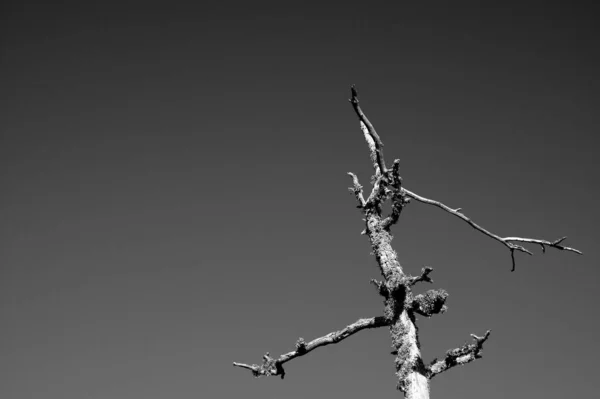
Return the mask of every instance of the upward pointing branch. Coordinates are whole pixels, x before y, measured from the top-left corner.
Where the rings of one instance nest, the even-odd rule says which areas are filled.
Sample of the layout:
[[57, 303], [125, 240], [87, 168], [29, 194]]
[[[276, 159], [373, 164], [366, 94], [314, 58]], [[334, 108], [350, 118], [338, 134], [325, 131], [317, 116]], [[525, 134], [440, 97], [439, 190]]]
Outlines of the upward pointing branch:
[[372, 140], [374, 147], [374, 162], [379, 169], [380, 173], [378, 173], [376, 169], [376, 175], [380, 174], [385, 176], [387, 172], [383, 155], [383, 144], [375, 129], [362, 110], [359, 105], [358, 94], [354, 85], [350, 87], [352, 96], [350, 101], [360, 121], [361, 131], [362, 129], [369, 144], [371, 144], [370, 140]]

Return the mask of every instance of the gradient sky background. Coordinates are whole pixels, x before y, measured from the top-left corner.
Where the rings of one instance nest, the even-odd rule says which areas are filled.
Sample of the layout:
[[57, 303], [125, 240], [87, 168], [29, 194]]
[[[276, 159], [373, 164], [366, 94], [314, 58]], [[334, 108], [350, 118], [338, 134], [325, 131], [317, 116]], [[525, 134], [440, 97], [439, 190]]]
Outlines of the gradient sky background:
[[424, 359], [428, 361], [470, 340], [469, 334], [493, 330], [480, 361], [444, 373], [432, 381], [432, 398], [544, 398], [593, 397], [597, 389], [598, 329], [597, 290], [599, 278], [598, 133], [600, 126], [600, 45], [597, 14], [591, 9], [505, 2], [443, 6], [430, 2], [398, 2], [393, 7], [349, 2], [334, 7], [322, 2], [236, 3], [104, 2], [93, 5], [47, 2], [5, 2], [0, 23], [1, 188], [0, 217], [0, 397], [8, 399], [113, 399], [398, 397], [387, 329], [366, 331], [287, 364], [287, 378], [256, 379], [231, 362], [258, 363], [266, 350], [275, 355], [291, 350], [297, 338], [314, 339], [364, 317], [381, 315], [382, 303], [368, 279], [379, 277], [353, 196], [347, 192], [351, 170], [367, 185], [371, 173], [367, 150], [348, 99], [350, 84], [357, 84], [363, 108], [384, 140], [387, 159], [400, 158], [405, 187], [458, 208], [495, 233], [554, 239], [568, 234], [567, 244], [583, 250], [584, 256], [533, 247], [536, 257], [517, 253], [517, 271], [511, 274], [510, 254], [504, 247], [439, 209], [416, 203], [407, 206], [395, 231], [395, 246], [406, 272], [416, 274], [424, 264], [434, 267], [434, 284], [420, 289], [445, 288], [450, 294], [447, 314], [419, 321]]

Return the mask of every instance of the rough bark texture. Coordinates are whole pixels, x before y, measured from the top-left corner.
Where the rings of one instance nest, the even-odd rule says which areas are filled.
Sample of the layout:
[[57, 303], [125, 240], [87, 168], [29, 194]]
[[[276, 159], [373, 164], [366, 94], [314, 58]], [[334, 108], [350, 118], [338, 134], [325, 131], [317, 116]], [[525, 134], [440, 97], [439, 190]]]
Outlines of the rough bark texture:
[[[392, 237], [389, 229], [398, 222], [401, 212], [410, 199], [440, 208], [458, 217], [480, 232], [501, 243], [510, 250], [514, 270], [515, 262], [514, 251], [523, 252], [532, 255], [530, 251], [514, 242], [540, 245], [544, 251], [548, 247], [582, 254], [576, 249], [563, 246], [564, 238], [553, 241], [516, 237], [502, 237], [485, 229], [460, 212], [460, 208], [453, 209], [437, 201], [425, 198], [402, 187], [402, 180], [399, 173], [399, 160], [395, 160], [391, 169], [387, 168], [383, 155], [383, 144], [373, 126], [359, 106], [357, 91], [352, 87], [352, 97], [350, 101], [359, 119], [359, 124], [368, 146], [374, 171], [372, 191], [366, 200], [363, 195], [363, 189], [356, 175], [348, 173], [352, 178], [353, 186], [349, 189], [355, 196], [366, 223], [364, 232], [369, 238], [383, 281], [373, 281], [384, 300], [383, 316], [360, 320], [339, 331], [331, 333], [307, 343], [301, 338], [297, 341], [295, 350], [274, 358], [268, 353], [264, 355], [262, 364], [249, 365], [234, 362], [234, 366], [250, 369], [255, 377], [278, 375], [284, 378], [283, 364], [297, 357], [302, 356], [319, 347], [339, 342], [364, 329], [389, 326], [395, 362], [398, 389], [409, 399], [429, 399], [429, 382], [434, 376], [455, 366], [466, 364], [481, 357], [483, 343], [489, 338], [490, 330], [482, 337], [472, 335], [475, 342], [448, 351], [442, 360], [435, 359], [426, 366], [421, 357], [416, 320], [416, 314], [429, 317], [446, 311], [445, 301], [448, 295], [443, 289], [431, 290], [415, 296], [412, 292], [412, 287], [419, 282], [433, 282], [429, 276], [433, 268], [423, 267], [420, 277], [405, 274], [391, 245]], [[391, 214], [386, 217], [382, 217], [382, 203], [391, 200]]]
[[411, 309], [412, 305], [410, 284], [411, 280], [404, 275], [403, 270], [397, 258], [397, 254], [391, 246], [392, 236], [389, 231], [385, 229], [381, 218], [374, 212], [367, 211], [367, 227], [366, 231], [370, 239], [372, 248], [382, 275], [385, 279], [381, 287], [380, 292], [384, 298], [384, 316], [389, 320], [393, 351], [396, 355], [395, 361], [396, 373], [398, 378], [397, 387], [404, 393], [407, 398], [429, 398], [429, 391], [426, 372], [421, 356], [414, 316]]

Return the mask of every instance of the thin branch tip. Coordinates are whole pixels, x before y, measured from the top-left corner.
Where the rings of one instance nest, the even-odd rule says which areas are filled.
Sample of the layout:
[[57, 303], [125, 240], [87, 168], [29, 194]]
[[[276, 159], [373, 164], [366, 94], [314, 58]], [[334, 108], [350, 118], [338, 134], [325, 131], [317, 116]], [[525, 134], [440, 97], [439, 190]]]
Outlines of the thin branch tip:
[[559, 244], [567, 238], [567, 236], [565, 236], [561, 238], [554, 241], [553, 244], [555, 245]]
[[419, 276], [413, 276], [408, 278], [408, 282], [410, 286], [414, 286], [417, 283], [422, 281], [424, 282], [433, 283], [433, 281], [429, 275], [433, 270], [434, 269], [428, 266], [426, 266], [421, 269], [421, 275]]
[[540, 239], [517, 237], [501, 237], [478, 225], [460, 211], [462, 208], [453, 209], [438, 201], [426, 198], [419, 195], [408, 190], [403, 187], [402, 190], [405, 195], [420, 202], [438, 207], [454, 215], [467, 223], [476, 230], [493, 239], [501, 243], [510, 250], [512, 266], [511, 271], [515, 271], [516, 265], [514, 252], [517, 251], [525, 253], [529, 255], [533, 255], [533, 253], [524, 247], [513, 242], [519, 242], [537, 244], [541, 246], [544, 253], [545, 253], [546, 246], [575, 253], [582, 254], [582, 252], [574, 248], [563, 246], [560, 244], [567, 238], [566, 236], [553, 241]]
[[350, 101], [354, 101], [358, 102], [358, 94], [356, 89], [356, 85], [354, 84], [352, 84], [351, 87], [351, 97]]
[[386, 168], [382, 150], [383, 144], [373, 125], [372, 124], [359, 106], [358, 95], [355, 85], [351, 85], [351, 94], [352, 96], [350, 100], [354, 110], [359, 119], [361, 130], [362, 130], [370, 150], [371, 158], [377, 175], [384, 175], [388, 172]]
[[514, 272], [516, 268], [516, 264], [514, 254], [514, 249], [511, 249], [510, 252], [512, 261], [512, 265], [511, 272]]

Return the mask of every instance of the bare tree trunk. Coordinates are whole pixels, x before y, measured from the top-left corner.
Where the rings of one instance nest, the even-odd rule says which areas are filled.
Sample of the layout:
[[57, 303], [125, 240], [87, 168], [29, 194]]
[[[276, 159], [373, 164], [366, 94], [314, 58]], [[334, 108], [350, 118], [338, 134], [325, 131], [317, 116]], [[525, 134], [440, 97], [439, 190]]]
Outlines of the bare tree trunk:
[[404, 394], [407, 399], [429, 399], [429, 379], [424, 375], [425, 371], [421, 357], [418, 341], [417, 330], [415, 325], [408, 312], [404, 311], [397, 322], [391, 327], [391, 331], [393, 346], [397, 348], [398, 354], [395, 360], [398, 378], [398, 387]]
[[[432, 282], [428, 274], [434, 269], [427, 267], [423, 268], [419, 277], [405, 274], [391, 245], [392, 237], [390, 227], [398, 222], [401, 211], [410, 199], [440, 208], [463, 220], [476, 230], [501, 243], [510, 250], [513, 272], [515, 268], [515, 252], [532, 253], [518, 243], [528, 243], [540, 245], [543, 251], [548, 247], [582, 254], [579, 250], [561, 245], [566, 237], [552, 241], [518, 237], [501, 237], [481, 227], [462, 213], [460, 208], [453, 209], [440, 202], [423, 197], [404, 188], [399, 173], [399, 159], [394, 160], [391, 170], [387, 168], [383, 155], [381, 139], [359, 106], [356, 89], [352, 87], [352, 97], [350, 101], [359, 119], [360, 126], [368, 146], [375, 174], [371, 193], [365, 201], [363, 190], [356, 175], [349, 173], [353, 181], [352, 191], [358, 202], [358, 207], [365, 216], [366, 227], [363, 233], [368, 236], [382, 276], [384, 281], [372, 280], [384, 300], [383, 316], [361, 319], [340, 330], [315, 339], [307, 344], [301, 337], [296, 343], [296, 349], [275, 358], [266, 353], [261, 364], [250, 365], [234, 362], [234, 366], [250, 369], [255, 377], [277, 375], [285, 377], [283, 364], [297, 357], [302, 356], [319, 347], [339, 342], [355, 333], [364, 329], [388, 326], [390, 330], [397, 378], [397, 387], [407, 399], [429, 399], [429, 381], [435, 376], [453, 367], [468, 363], [481, 357], [482, 345], [489, 338], [490, 330], [482, 337], [471, 334], [475, 342], [447, 351], [442, 361], [436, 359], [427, 365], [422, 361], [416, 323], [416, 314], [428, 317], [446, 311], [445, 301], [448, 295], [444, 290], [433, 290], [414, 296], [411, 287], [420, 282]], [[387, 200], [391, 200], [392, 210], [389, 216], [383, 218], [381, 205]]]
[[395, 252], [391, 245], [392, 237], [374, 208], [374, 211], [367, 214], [367, 227], [366, 232], [370, 239], [374, 253], [385, 281], [378, 284], [380, 293], [385, 299], [384, 317], [390, 321], [390, 329], [393, 351], [396, 355], [395, 363], [398, 380], [397, 386], [405, 395], [409, 399], [429, 399], [428, 379], [425, 375], [426, 371], [421, 357], [417, 331], [414, 314], [411, 308], [413, 298], [410, 287], [410, 281], [404, 274]]

